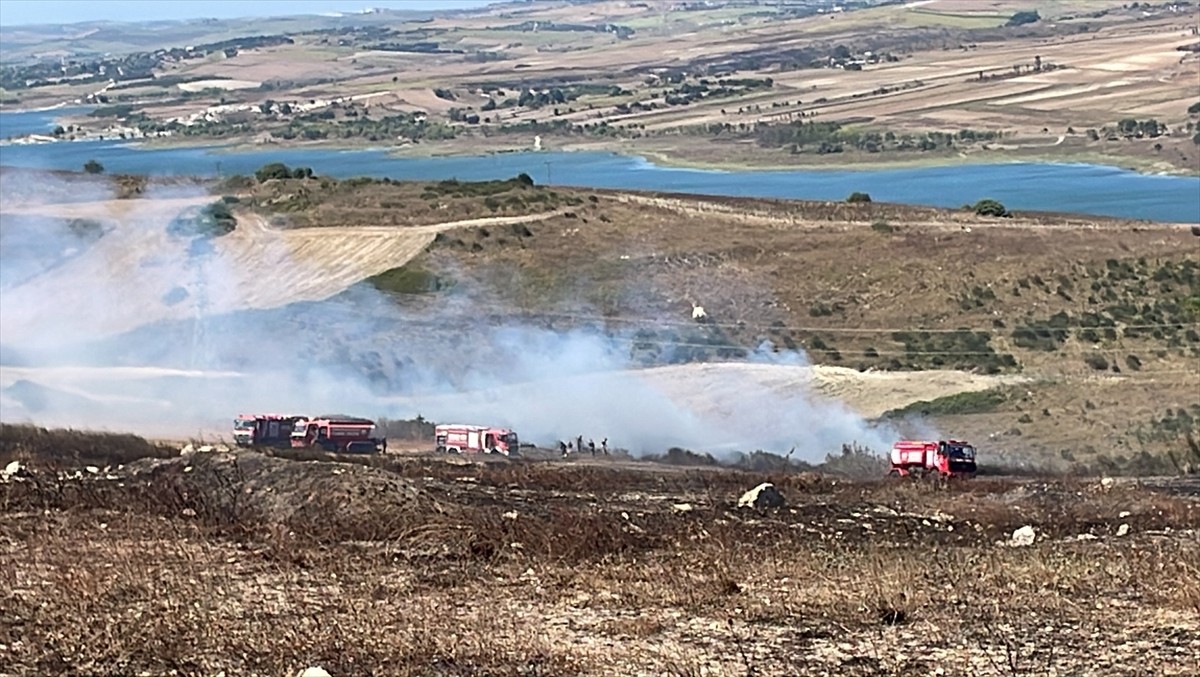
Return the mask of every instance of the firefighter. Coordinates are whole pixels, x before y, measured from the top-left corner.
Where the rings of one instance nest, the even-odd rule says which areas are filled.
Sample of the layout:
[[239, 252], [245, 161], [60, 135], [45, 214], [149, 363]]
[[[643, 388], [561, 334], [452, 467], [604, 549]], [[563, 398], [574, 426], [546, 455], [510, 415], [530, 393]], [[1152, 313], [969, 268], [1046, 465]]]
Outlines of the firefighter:
[[559, 449], [563, 458], [566, 458], [568, 455], [568, 444], [561, 440], [558, 443]]
[[582, 435], [578, 435], [576, 439], [576, 444], [575, 449], [580, 453], [582, 453], [584, 447], [583, 444], [583, 440]]
[[601, 442], [602, 451], [605, 456], [608, 456], [609, 454], [607, 442], [607, 437], [604, 437]]
[[593, 457], [596, 455], [596, 445], [593, 439], [589, 439], [588, 445], [590, 452]]

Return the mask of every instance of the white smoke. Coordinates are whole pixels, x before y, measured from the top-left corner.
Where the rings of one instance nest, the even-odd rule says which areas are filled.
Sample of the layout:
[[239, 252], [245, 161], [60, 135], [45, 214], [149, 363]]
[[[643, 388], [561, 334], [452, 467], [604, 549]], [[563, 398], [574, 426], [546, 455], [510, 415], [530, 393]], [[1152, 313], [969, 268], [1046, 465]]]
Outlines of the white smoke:
[[[851, 441], [882, 451], [897, 435], [889, 428], [875, 428], [843, 404], [815, 397], [804, 384], [811, 371], [803, 354], [761, 347], [735, 368], [708, 364], [633, 370], [632, 332], [611, 333], [587, 328], [556, 330], [510, 320], [462, 295], [444, 299], [433, 309], [405, 308], [363, 284], [331, 299], [246, 311], [247, 288], [272, 284], [239, 267], [234, 254], [205, 240], [168, 236], [167, 224], [186, 205], [201, 205], [214, 200], [197, 187], [148, 190], [147, 200], [129, 200], [103, 213], [80, 213], [115, 224], [97, 241], [83, 244], [71, 229], [41, 229], [32, 247], [24, 214], [38, 210], [34, 202], [17, 203], [6, 191], [4, 237], [25, 235], [24, 247], [0, 246], [0, 269], [33, 259], [41, 262], [19, 279], [0, 283], [0, 419], [174, 436], [226, 432], [234, 415], [245, 412], [340, 413], [401, 418], [420, 414], [431, 420], [512, 426], [527, 441], [549, 444], [581, 436], [639, 453], [656, 453], [673, 446], [712, 452], [797, 449], [796, 459], [815, 461]], [[43, 176], [27, 196], [71, 194], [71, 189]], [[103, 199], [92, 186], [87, 200]], [[284, 249], [262, 255], [289, 256]]]

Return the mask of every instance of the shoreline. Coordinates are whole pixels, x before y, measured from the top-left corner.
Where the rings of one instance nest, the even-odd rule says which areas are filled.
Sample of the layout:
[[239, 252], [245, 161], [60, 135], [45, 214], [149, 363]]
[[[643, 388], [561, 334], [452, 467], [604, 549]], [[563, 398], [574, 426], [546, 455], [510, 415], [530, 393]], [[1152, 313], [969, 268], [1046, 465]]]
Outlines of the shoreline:
[[[1004, 149], [986, 150], [974, 148], [969, 152], [941, 153], [932, 156], [905, 153], [898, 157], [888, 157], [888, 153], [825, 161], [802, 155], [790, 156], [795, 162], [779, 162], [779, 149], [765, 149], [758, 160], [726, 152], [716, 143], [708, 154], [701, 143], [685, 149], [648, 140], [612, 139], [587, 140], [568, 137], [548, 136], [539, 152], [601, 152], [640, 159], [661, 168], [722, 172], [857, 172], [950, 167], [966, 165], [1034, 164], [1087, 165], [1111, 168], [1149, 176], [1200, 177], [1200, 167], [1187, 168], [1145, 157], [1127, 154], [1112, 155], [1090, 149], [1063, 152], [1060, 146], [1047, 146], [1059, 152], [1039, 152], [1042, 148], [1028, 147], [1029, 153]], [[145, 149], [201, 148], [224, 154], [277, 150], [377, 151], [396, 158], [456, 158], [536, 152], [529, 140], [511, 144], [504, 143], [505, 137], [469, 136], [446, 140], [395, 145], [382, 145], [355, 139], [316, 140], [312, 141], [279, 140], [268, 143], [253, 142], [255, 134], [227, 138], [147, 137], [124, 139], [109, 138], [43, 142], [26, 144], [0, 138], [0, 145], [41, 145], [47, 143], [117, 143], [136, 150]], [[0, 114], [34, 113], [73, 107], [65, 103], [34, 110], [0, 110]], [[33, 133], [11, 138], [28, 138]]]
[[258, 144], [242, 139], [184, 141], [175, 137], [127, 140], [125, 144], [134, 149], [210, 148], [216, 153], [227, 154], [266, 151], [273, 148], [282, 151], [309, 150], [381, 152], [392, 158], [463, 158], [539, 152], [548, 153], [596, 152], [641, 159], [654, 166], [666, 169], [686, 169], [702, 171], [751, 173], [756, 172], [866, 172], [909, 169], [941, 168], [970, 165], [1035, 164], [1104, 167], [1149, 176], [1200, 178], [1200, 168], [1186, 169], [1129, 156], [1118, 157], [1095, 152], [1014, 154], [1007, 152], [986, 151], [929, 157], [909, 156], [899, 158], [861, 161], [780, 163], [774, 162], [747, 162], [735, 158], [706, 160], [694, 159], [687, 154], [653, 146], [638, 148], [619, 142], [576, 143], [550, 144], [537, 151], [530, 146], [493, 146], [446, 142], [413, 144], [394, 146], [338, 141], [288, 142]]

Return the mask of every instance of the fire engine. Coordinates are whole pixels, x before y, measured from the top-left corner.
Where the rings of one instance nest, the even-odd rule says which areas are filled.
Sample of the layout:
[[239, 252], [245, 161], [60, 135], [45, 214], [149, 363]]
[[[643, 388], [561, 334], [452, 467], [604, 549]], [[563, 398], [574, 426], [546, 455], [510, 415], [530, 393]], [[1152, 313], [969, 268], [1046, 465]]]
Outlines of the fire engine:
[[303, 417], [275, 414], [240, 414], [234, 419], [233, 434], [235, 444], [240, 447], [265, 446], [285, 447], [290, 446], [290, 439], [295, 422]]
[[374, 437], [375, 423], [369, 419], [345, 416], [323, 416], [311, 418], [302, 418], [296, 422], [290, 437], [292, 448], [318, 447], [330, 452], [352, 453], [386, 451], [386, 439]]
[[914, 476], [924, 477], [933, 474], [943, 477], [973, 477], [976, 472], [976, 452], [973, 446], [964, 441], [955, 440], [925, 441], [900, 440], [894, 444], [890, 454], [891, 466], [890, 475], [899, 477]]
[[485, 453], [502, 454], [507, 456], [519, 454], [519, 440], [517, 434], [510, 429], [475, 425], [457, 424], [443, 424], [435, 426], [435, 445], [438, 453]]

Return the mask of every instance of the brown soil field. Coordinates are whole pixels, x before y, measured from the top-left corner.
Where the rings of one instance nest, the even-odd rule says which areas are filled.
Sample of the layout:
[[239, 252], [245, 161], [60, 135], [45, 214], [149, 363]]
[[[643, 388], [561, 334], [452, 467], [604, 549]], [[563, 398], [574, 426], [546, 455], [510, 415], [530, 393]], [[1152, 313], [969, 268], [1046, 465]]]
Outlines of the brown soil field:
[[[1194, 482], [980, 479], [947, 485], [857, 480], [835, 472], [761, 472], [639, 463], [514, 461], [474, 463], [464, 459], [275, 457], [248, 452], [161, 457], [136, 441], [46, 435], [5, 428], [0, 461], [23, 464], [0, 481], [0, 644], [8, 674], [293, 674], [317, 665], [333, 675], [605, 675], [1192, 674], [1200, 633], [1200, 571], [1195, 567], [1200, 510]], [[785, 499], [781, 507], [737, 507], [739, 495], [762, 482], [772, 482]], [[70, 465], [71, 450], [90, 445], [109, 450], [87, 457], [92, 469]]]

